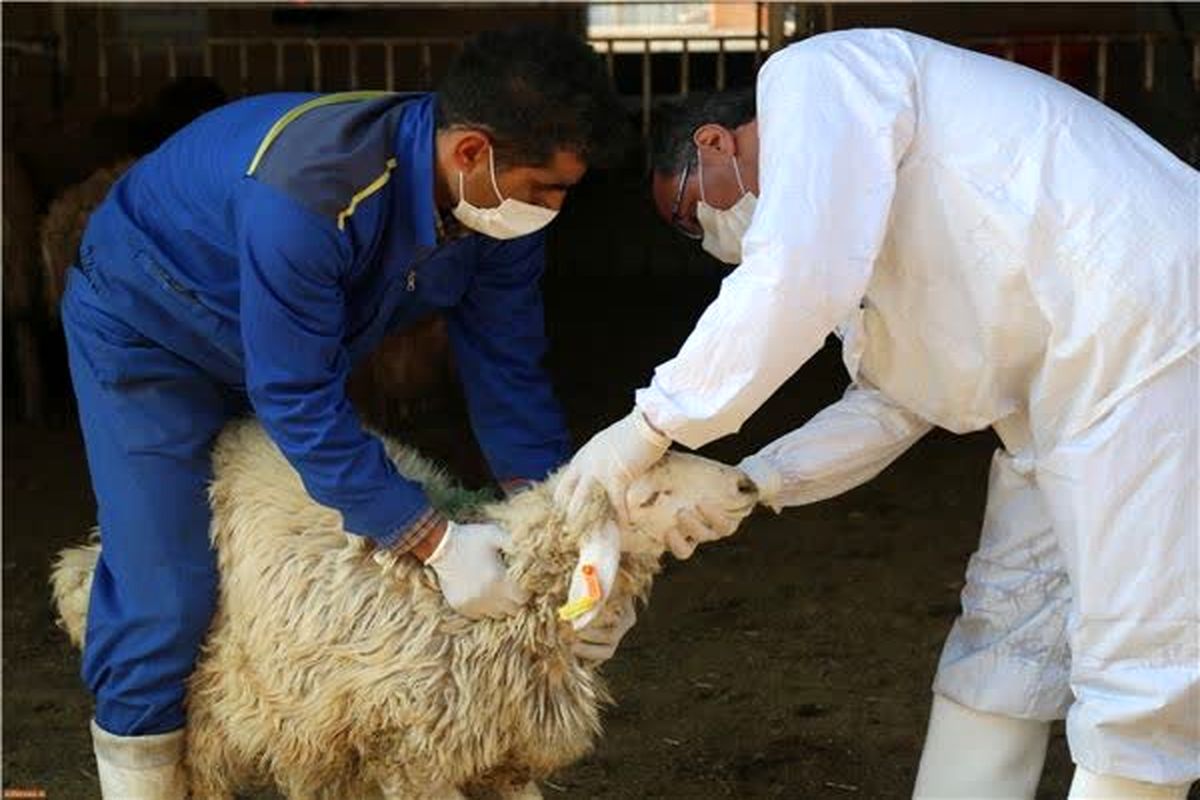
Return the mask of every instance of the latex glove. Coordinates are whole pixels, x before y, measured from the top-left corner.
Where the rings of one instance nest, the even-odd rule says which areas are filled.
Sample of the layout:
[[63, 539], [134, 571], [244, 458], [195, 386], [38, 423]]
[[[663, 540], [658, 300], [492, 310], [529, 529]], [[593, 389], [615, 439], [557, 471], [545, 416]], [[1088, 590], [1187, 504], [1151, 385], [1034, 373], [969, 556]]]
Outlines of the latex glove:
[[623, 637], [636, 623], [636, 612], [633, 598], [627, 596], [609, 610], [616, 612], [600, 616], [578, 632], [578, 638], [572, 647], [572, 651], [578, 658], [599, 663], [606, 661], [613, 656]]
[[677, 525], [666, 533], [664, 540], [673, 555], [680, 560], [685, 560], [691, 556], [698, 544], [718, 540], [732, 534], [746, 515], [743, 510], [728, 510], [712, 503], [700, 502], [691, 508], [680, 511], [676, 517]]
[[475, 619], [482, 617], [499, 618], [515, 613], [528, 599], [528, 594], [510, 580], [501, 553], [510, 540], [509, 534], [499, 526], [492, 524], [460, 524], [449, 522], [444, 536], [434, 552], [425, 563], [435, 571], [439, 586], [448, 604], [462, 615]]
[[628, 511], [626, 503], [626, 493], [629, 485], [663, 456], [670, 444], [670, 439], [652, 428], [637, 407], [630, 414], [596, 434], [579, 450], [562, 473], [555, 491], [555, 503], [561, 507], [565, 505], [568, 522], [576, 520], [585, 505], [594, 484], [598, 484], [606, 491], [621, 528], [628, 528]]

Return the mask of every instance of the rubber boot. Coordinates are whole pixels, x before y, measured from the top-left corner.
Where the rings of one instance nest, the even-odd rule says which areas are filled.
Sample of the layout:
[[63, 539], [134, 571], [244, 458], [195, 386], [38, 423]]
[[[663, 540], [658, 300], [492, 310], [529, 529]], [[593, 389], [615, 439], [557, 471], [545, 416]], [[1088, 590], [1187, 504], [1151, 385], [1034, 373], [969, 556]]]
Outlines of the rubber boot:
[[1097, 774], [1077, 765], [1067, 800], [1186, 800], [1190, 784], [1174, 785], [1151, 784], [1111, 775]]
[[93, 720], [91, 726], [93, 745], [103, 800], [185, 800], [187, 795], [187, 782], [182, 762], [184, 739], [183, 729], [155, 735], [137, 736], [118, 736], [107, 732]]
[[1050, 722], [1020, 719], [973, 710], [935, 694], [927, 733], [913, 795], [914, 800], [1030, 800], [1034, 798], [1044, 762], [1049, 739]]

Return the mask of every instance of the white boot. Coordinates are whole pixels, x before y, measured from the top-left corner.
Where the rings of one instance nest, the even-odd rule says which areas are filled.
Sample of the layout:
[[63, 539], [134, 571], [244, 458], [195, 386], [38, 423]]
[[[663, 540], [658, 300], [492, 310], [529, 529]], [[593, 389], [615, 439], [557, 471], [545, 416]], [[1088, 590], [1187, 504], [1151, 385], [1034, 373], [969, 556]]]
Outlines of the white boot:
[[1050, 723], [1016, 718], [976, 711], [935, 694], [927, 733], [913, 795], [914, 800], [1029, 800], [1034, 798], [1044, 762], [1049, 738]]
[[187, 793], [187, 782], [182, 762], [184, 739], [184, 730], [145, 736], [118, 736], [103, 730], [93, 719], [91, 726], [93, 745], [103, 800], [185, 800]]
[[1169, 785], [1151, 784], [1110, 775], [1097, 774], [1077, 765], [1067, 800], [1186, 800], [1190, 785]]

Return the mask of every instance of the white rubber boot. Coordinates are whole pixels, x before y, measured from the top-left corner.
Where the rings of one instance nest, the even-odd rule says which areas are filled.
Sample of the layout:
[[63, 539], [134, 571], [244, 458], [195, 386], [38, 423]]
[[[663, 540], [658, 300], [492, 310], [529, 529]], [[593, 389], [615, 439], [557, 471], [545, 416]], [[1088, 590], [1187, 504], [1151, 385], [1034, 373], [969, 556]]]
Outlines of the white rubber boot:
[[184, 739], [183, 729], [162, 734], [143, 736], [119, 736], [106, 732], [93, 720], [91, 726], [93, 745], [103, 800], [185, 800], [187, 793], [187, 782], [182, 762]]
[[976, 711], [935, 694], [927, 733], [913, 795], [914, 800], [1030, 800], [1034, 798], [1044, 762], [1049, 739], [1050, 723], [1016, 718]]
[[1110, 775], [1097, 774], [1077, 765], [1067, 800], [1186, 800], [1190, 785], [1167, 785], [1151, 784]]

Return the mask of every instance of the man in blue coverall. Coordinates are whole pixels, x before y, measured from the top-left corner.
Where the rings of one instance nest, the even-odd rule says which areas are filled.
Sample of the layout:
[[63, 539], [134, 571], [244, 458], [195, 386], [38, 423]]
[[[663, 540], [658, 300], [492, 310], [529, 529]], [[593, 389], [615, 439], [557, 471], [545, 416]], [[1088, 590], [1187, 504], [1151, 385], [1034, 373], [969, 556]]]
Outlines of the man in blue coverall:
[[[525, 599], [507, 579], [500, 552], [508, 534], [494, 525], [457, 525], [435, 512], [419, 486], [397, 475], [377, 440], [365, 433], [344, 392], [348, 372], [385, 336], [436, 310], [445, 314], [475, 433], [498, 481], [539, 480], [569, 455], [564, 419], [540, 364], [546, 347], [539, 282], [544, 266], [544, 228], [588, 167], [614, 157], [624, 123], [601, 62], [584, 43], [563, 33], [528, 29], [483, 35], [465, 47], [436, 94], [272, 94], [243, 99], [205, 114], [133, 166], [91, 218], [62, 304], [70, 364], [105, 544], [92, 589], [82, 675], [96, 698], [93, 738], [104, 798], [182, 798], [183, 688], [214, 610], [218, 574], [208, 538], [210, 447], [227, 420], [255, 413], [318, 502], [341, 511], [347, 530], [431, 564], [448, 604], [469, 617], [498, 616], [513, 612]], [[622, 630], [592, 643], [609, 655]]]

